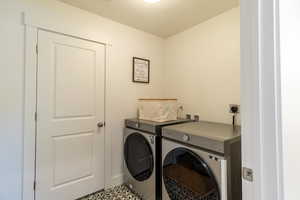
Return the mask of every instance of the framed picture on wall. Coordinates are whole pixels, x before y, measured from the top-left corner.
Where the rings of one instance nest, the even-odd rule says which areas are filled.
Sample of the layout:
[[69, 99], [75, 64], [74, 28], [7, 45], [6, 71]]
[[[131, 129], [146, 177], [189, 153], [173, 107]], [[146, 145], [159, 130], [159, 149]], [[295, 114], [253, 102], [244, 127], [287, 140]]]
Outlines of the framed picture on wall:
[[136, 57], [133, 57], [133, 82], [140, 83], [150, 83], [150, 60]]

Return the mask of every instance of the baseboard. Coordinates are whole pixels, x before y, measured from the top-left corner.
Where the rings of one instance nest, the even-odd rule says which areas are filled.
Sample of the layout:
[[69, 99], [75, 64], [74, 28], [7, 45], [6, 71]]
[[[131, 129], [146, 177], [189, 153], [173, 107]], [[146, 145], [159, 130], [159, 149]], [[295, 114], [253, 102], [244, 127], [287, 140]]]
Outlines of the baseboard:
[[110, 184], [106, 186], [106, 189], [116, 186], [121, 185], [124, 183], [124, 176], [123, 174], [119, 174], [114, 176], [111, 178], [111, 180]]

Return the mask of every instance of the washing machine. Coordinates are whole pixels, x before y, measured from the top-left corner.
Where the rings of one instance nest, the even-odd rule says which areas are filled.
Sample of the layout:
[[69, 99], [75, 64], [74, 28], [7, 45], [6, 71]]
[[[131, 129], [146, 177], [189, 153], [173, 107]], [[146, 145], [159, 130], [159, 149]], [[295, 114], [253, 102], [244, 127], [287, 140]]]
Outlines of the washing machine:
[[124, 181], [127, 186], [134, 192], [138, 194], [142, 199], [149, 200], [160, 200], [162, 195], [161, 194], [162, 183], [161, 178], [161, 133], [162, 127], [169, 125], [179, 124], [187, 122], [191, 120], [183, 119], [166, 122], [155, 122], [143, 120], [133, 119], [125, 119], [124, 140]]
[[242, 200], [241, 183], [242, 185], [241, 170], [241, 144], [240, 127], [234, 127], [230, 125], [210, 122], [195, 122], [184, 124], [164, 127], [162, 131], [162, 188], [162, 200]]

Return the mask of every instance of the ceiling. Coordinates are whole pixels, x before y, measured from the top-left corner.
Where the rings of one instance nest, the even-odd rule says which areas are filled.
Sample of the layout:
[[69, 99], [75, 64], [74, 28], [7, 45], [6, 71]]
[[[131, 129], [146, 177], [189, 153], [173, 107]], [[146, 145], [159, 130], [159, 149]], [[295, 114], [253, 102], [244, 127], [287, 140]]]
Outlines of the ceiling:
[[97, 14], [123, 24], [148, 32], [164, 38], [176, 34], [219, 14], [231, 8], [238, 6], [240, 0], [162, 0], [156, 3], [148, 3], [143, 0], [59, 0], [61, 1], [74, 6]]

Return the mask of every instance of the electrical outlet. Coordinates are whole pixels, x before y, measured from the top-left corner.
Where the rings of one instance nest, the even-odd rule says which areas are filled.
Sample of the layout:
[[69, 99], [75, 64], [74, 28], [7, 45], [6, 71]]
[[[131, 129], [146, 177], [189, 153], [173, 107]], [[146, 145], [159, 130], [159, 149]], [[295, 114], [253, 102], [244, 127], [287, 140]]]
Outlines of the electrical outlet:
[[233, 114], [240, 113], [240, 105], [234, 104], [230, 104], [229, 107], [229, 113], [235, 113]]

